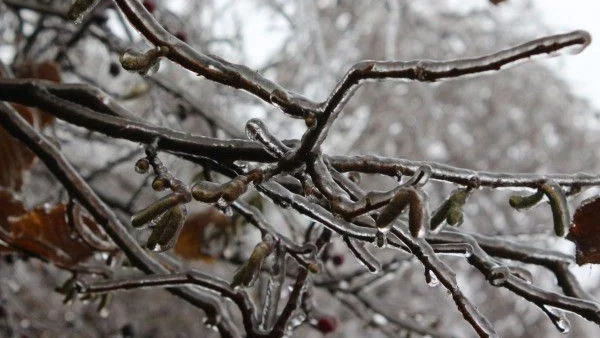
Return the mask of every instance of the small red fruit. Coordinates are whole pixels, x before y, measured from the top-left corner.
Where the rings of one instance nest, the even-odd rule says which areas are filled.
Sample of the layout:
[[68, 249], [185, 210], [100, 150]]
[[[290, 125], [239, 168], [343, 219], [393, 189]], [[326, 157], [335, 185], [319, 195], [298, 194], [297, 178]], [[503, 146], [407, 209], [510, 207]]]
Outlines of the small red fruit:
[[184, 42], [187, 42], [187, 34], [185, 32], [181, 31], [177, 31], [174, 35], [175, 37]]
[[337, 328], [337, 321], [335, 317], [329, 316], [323, 316], [319, 318], [317, 322], [316, 327], [321, 333], [326, 334], [330, 333], [336, 330]]
[[331, 258], [332, 262], [334, 265], [335, 266], [341, 266], [344, 262], [344, 256], [339, 254], [335, 255], [334, 254]]
[[154, 1], [146, 0], [147, 1], [143, 1], [143, 5], [146, 9], [148, 11], [151, 13], [155, 11], [156, 7], [156, 3]]

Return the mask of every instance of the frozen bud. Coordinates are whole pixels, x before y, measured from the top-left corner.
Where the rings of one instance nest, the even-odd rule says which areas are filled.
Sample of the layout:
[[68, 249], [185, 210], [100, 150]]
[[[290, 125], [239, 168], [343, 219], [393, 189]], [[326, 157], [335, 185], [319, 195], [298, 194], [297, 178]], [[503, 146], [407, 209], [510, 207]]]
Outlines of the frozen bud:
[[320, 267], [319, 263], [315, 262], [310, 262], [307, 264], [307, 268], [310, 273], [316, 274], [320, 272], [321, 271], [321, 267]]
[[168, 184], [168, 183], [165, 179], [158, 177], [157, 177], [153, 180], [152, 185], [153, 190], [158, 191], [162, 191], [167, 188]]
[[545, 193], [539, 188], [538, 191], [530, 195], [523, 196], [519, 195], [513, 195], [509, 198], [509, 202], [510, 206], [518, 210], [531, 208], [538, 204], [542, 199]]
[[135, 165], [135, 170], [137, 173], [144, 174], [148, 172], [150, 165], [149, 159], [143, 158], [137, 161]]
[[118, 58], [123, 68], [129, 71], [135, 71], [142, 75], [146, 75], [150, 73], [158, 70], [158, 62], [161, 57], [167, 55], [169, 48], [165, 46], [163, 46], [153, 49], [151, 49], [144, 53], [141, 53], [131, 50], [126, 51]]
[[185, 206], [177, 205], [164, 213], [158, 220], [148, 240], [146, 245], [148, 249], [159, 252], [168, 250], [174, 246], [183, 226], [186, 216]]
[[304, 118], [306, 126], [309, 128], [311, 128], [315, 126], [317, 122], [317, 118], [315, 114], [311, 112], [310, 112], [306, 114]]

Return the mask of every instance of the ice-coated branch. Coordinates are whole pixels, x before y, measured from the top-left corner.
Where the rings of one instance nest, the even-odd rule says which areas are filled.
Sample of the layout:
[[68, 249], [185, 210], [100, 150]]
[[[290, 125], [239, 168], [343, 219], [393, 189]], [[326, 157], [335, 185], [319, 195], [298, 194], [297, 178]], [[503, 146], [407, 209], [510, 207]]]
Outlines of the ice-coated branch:
[[[157, 149], [166, 151], [181, 152], [197, 156], [206, 156], [214, 159], [249, 160], [257, 161], [274, 159], [260, 147], [253, 142], [242, 140], [221, 140], [208, 137], [191, 135], [165, 128], [151, 126], [136, 119], [121, 115], [122, 107], [118, 110], [109, 110], [110, 106], [101, 105], [103, 110], [97, 110], [98, 99], [84, 105], [82, 101], [86, 101], [90, 94], [75, 102], [59, 96], [47, 88], [51, 85], [43, 81], [0, 79], [0, 100], [16, 102], [31, 106], [35, 106], [68, 122], [92, 130], [97, 131], [111, 137], [149, 144], [158, 139]], [[94, 103], [94, 108], [87, 106]], [[109, 114], [101, 114], [108, 110]], [[55, 87], [62, 88], [60, 84]]]
[[491, 324], [467, 298], [460, 289], [457, 283], [454, 272], [436, 255], [432, 247], [422, 238], [416, 238], [406, 233], [401, 229], [394, 227], [389, 231], [406, 245], [420, 262], [429, 270], [434, 274], [439, 281], [450, 293], [459, 310], [475, 330], [480, 337], [499, 337]]
[[[540, 307], [551, 307], [576, 313], [585, 318], [596, 323], [600, 323], [600, 304], [593, 301], [567, 296], [544, 290], [532, 284], [528, 281], [511, 272], [508, 268], [500, 266], [482, 249], [475, 239], [465, 234], [457, 232], [449, 232], [437, 235], [432, 235], [433, 241], [437, 238], [453, 241], [461, 244], [468, 253], [467, 261], [483, 273], [492, 285], [505, 288], [535, 304]], [[563, 281], [563, 285], [571, 285], [571, 292], [581, 293], [571, 280], [567, 282]], [[568, 277], [564, 271], [558, 270], [560, 275]], [[555, 267], [560, 269], [561, 265]], [[553, 320], [557, 318], [549, 317]]]
[[374, 273], [378, 273], [381, 269], [381, 264], [375, 256], [365, 247], [365, 243], [352, 239], [346, 236], [343, 236], [344, 241], [354, 256], [360, 261], [362, 265], [366, 267], [369, 272]]
[[[146, 273], [167, 273], [166, 269], [145, 252], [122, 224], [111, 209], [101, 200], [87, 183], [80, 176], [57, 148], [26, 121], [8, 104], [0, 102], [0, 123], [15, 137], [24, 143], [31, 151], [35, 153], [68, 191], [74, 197], [90, 212], [115, 243], [137, 267]], [[237, 337], [237, 331], [219, 301], [210, 295], [200, 293], [195, 290], [187, 288], [171, 288], [169, 291], [187, 300], [205, 311], [209, 318], [214, 319], [218, 317], [222, 318], [216, 325], [222, 335], [228, 337]]]
[[[87, 282], [82, 280], [76, 281], [76, 289], [79, 294], [100, 294], [124, 290], [151, 288], [172, 288], [184, 285], [192, 285], [197, 286], [208, 291], [229, 299], [237, 305], [241, 312], [245, 327], [251, 336], [259, 332], [255, 306], [248, 296], [246, 292], [234, 289], [225, 281], [198, 271], [193, 270], [188, 272], [164, 274], [155, 274], [147, 276], [132, 277], [116, 280], [110, 280]], [[218, 325], [219, 320], [208, 319], [215, 325]]]
[[430, 82], [493, 71], [497, 71], [506, 66], [540, 55], [556, 53], [564, 49], [575, 48], [578, 53], [591, 43], [591, 36], [586, 31], [575, 31], [570, 33], [551, 36], [535, 40], [486, 56], [462, 59], [454, 61], [432, 61], [422, 60], [403, 62], [405, 61], [363, 61], [356, 64], [345, 74], [327, 100], [320, 105], [320, 110], [315, 122], [303, 136], [301, 144], [289, 161], [300, 161], [307, 153], [317, 153], [333, 122], [341, 112], [343, 107], [361, 83], [366, 80], [397, 79], [426, 82]]
[[586, 187], [600, 185], [600, 176], [583, 173], [569, 174], [547, 174], [543, 175], [518, 173], [506, 173], [482, 171], [476, 171], [464, 168], [459, 168], [445, 164], [428, 161], [422, 161], [366, 155], [354, 156], [336, 156], [328, 156], [329, 161], [334, 168], [341, 172], [358, 172], [372, 174], [376, 173], [395, 177], [399, 172], [403, 175], [412, 175], [425, 165], [431, 166], [431, 179], [445, 182], [458, 184], [466, 187], [477, 188], [483, 187], [494, 188], [516, 187], [531, 188], [537, 188], [548, 181], [552, 181], [561, 186], [568, 187]]

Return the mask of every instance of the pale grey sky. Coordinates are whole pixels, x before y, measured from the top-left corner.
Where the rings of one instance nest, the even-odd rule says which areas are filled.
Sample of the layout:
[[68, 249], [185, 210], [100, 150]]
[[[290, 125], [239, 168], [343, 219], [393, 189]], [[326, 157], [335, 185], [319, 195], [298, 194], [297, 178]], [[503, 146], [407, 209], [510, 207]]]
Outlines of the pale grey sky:
[[558, 33], [578, 29], [584, 29], [592, 34], [592, 44], [583, 52], [575, 56], [568, 56], [541, 61], [556, 68], [562, 76], [569, 81], [575, 93], [590, 100], [596, 109], [600, 109], [600, 95], [597, 94], [600, 89], [600, 38], [600, 1], [590, 0], [574, 0], [570, 1], [558, 0], [534, 0], [536, 8], [542, 13], [545, 24], [554, 32]]

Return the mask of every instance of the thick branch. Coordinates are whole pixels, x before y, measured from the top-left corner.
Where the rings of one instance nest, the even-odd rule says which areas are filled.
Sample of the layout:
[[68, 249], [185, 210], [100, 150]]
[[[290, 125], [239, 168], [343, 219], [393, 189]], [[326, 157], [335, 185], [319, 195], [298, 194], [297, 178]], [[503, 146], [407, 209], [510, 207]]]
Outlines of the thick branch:
[[[90, 212], [111, 238], [124, 252], [132, 263], [146, 273], [164, 273], [169, 272], [145, 252], [128, 232], [111, 209], [102, 201], [80, 176], [56, 147], [26, 122], [12, 107], [5, 103], [0, 103], [0, 122], [9, 133], [23, 142], [30, 150], [34, 152], [69, 192], [74, 197]], [[198, 292], [188, 288], [172, 288], [168, 290], [204, 310], [209, 318], [224, 317], [217, 325], [222, 335], [229, 337], [237, 336], [234, 326], [226, 316], [218, 299]]]

